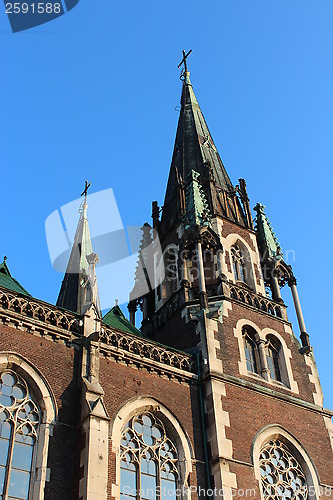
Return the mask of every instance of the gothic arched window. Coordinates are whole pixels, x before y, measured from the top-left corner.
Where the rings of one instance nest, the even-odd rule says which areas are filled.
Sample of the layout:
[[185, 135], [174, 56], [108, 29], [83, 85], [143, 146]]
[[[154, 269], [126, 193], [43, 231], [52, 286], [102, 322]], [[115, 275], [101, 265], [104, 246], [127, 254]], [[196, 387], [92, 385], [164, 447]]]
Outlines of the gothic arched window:
[[36, 444], [40, 419], [40, 410], [33, 398], [25, 381], [16, 373], [7, 369], [0, 373], [0, 498], [21, 499], [28, 499], [29, 491], [31, 480], [31, 474], [35, 444]]
[[278, 439], [273, 439], [264, 445], [260, 453], [259, 459], [260, 477], [263, 494], [265, 499], [272, 500], [306, 500], [308, 496], [308, 488], [305, 474], [301, 465], [285, 444]]
[[280, 360], [280, 347], [281, 347], [276, 339], [271, 337], [267, 337], [268, 343], [266, 349], [266, 354], [267, 364], [269, 371], [271, 380], [281, 381]]
[[244, 328], [243, 331], [243, 336], [245, 356], [247, 370], [252, 373], [260, 374], [260, 361], [258, 353], [258, 348], [254, 338], [254, 332], [252, 332], [252, 329]]
[[238, 281], [246, 282], [246, 276], [245, 259], [243, 253], [239, 247], [238, 245], [234, 245], [231, 249], [231, 253], [233, 269], [235, 280]]
[[123, 429], [120, 447], [121, 458], [120, 466], [121, 470], [120, 487], [120, 493], [121, 499], [152, 500], [159, 498], [163, 500], [176, 500], [176, 491], [179, 477], [178, 466], [178, 453], [175, 445], [167, 434], [165, 427], [161, 420], [151, 413], [145, 412], [140, 415], [132, 417]]

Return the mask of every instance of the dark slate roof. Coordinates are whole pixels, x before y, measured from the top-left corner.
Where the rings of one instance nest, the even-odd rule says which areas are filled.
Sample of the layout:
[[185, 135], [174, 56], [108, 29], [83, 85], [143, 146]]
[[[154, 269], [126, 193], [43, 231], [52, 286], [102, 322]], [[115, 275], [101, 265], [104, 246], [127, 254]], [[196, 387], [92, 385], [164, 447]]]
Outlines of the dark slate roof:
[[31, 297], [30, 293], [14, 278], [12, 276], [10, 272], [6, 263], [6, 259], [5, 258], [2, 264], [0, 264], [0, 286], [12, 291]]
[[[63, 279], [56, 305], [61, 308], [69, 310], [79, 314], [82, 314], [82, 285], [82, 281], [85, 280], [88, 273], [89, 264], [87, 259], [93, 252], [87, 216], [87, 205], [85, 201], [80, 208], [80, 216], [73, 243], [65, 275]], [[96, 301], [97, 309], [100, 311], [98, 295]]]
[[108, 326], [115, 329], [125, 332], [131, 333], [144, 338], [143, 334], [126, 318], [118, 305], [112, 308], [103, 318], [103, 323]]
[[[174, 148], [162, 214], [162, 222], [170, 227], [182, 214], [178, 213], [185, 208], [179, 208], [182, 204], [180, 192], [182, 187], [187, 185], [192, 171], [197, 172], [201, 183], [205, 190], [204, 184], [208, 184], [211, 178], [210, 185], [214, 185], [214, 193], [207, 198], [211, 212], [225, 215], [221, 207], [221, 190], [231, 194], [236, 191], [223, 164], [193, 90], [190, 78], [190, 74], [187, 70], [184, 75], [181, 103], [181, 107], [176, 136]], [[239, 204], [239, 209], [242, 218], [242, 210]], [[229, 213], [229, 218], [233, 218]]]

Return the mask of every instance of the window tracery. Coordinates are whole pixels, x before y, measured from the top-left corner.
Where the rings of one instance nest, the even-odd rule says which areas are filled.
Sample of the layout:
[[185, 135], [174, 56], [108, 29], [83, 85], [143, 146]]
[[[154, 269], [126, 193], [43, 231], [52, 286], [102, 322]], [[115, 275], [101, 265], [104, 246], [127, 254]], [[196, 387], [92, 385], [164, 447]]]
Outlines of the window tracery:
[[178, 464], [178, 455], [176, 447], [172, 440], [168, 437], [165, 427], [161, 420], [151, 413], [146, 412], [130, 419], [123, 430], [121, 439], [120, 450], [121, 484], [120, 493], [121, 499], [154, 500], [158, 498], [172, 500], [176, 500], [176, 490], [179, 479]]
[[305, 474], [300, 464], [293, 454], [289, 450], [285, 444], [278, 439], [275, 439], [268, 442], [261, 450], [259, 458], [260, 475], [263, 494], [265, 499], [270, 500], [307, 500], [308, 496], [308, 488]]
[[24, 379], [14, 372], [7, 369], [0, 374], [0, 498], [19, 499], [27, 499], [29, 494], [34, 447], [37, 440], [38, 429], [40, 421], [40, 410], [34, 400]]

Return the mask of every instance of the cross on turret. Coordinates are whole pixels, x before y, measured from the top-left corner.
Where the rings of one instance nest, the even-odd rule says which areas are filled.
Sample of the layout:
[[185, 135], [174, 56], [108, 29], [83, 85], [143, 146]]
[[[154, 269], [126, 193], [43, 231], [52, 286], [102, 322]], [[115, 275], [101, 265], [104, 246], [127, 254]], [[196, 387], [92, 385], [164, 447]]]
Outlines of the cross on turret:
[[88, 190], [91, 185], [91, 182], [88, 183], [87, 179], [85, 182], [85, 188], [83, 192], [82, 191], [81, 196], [84, 196], [85, 197], [84, 204], [86, 204], [87, 194]]
[[182, 51], [183, 55], [183, 59], [182, 60], [179, 64], [178, 67], [179, 69], [184, 63], [184, 71], [186, 72], [188, 71], [187, 66], [187, 61], [186, 61], [188, 56], [189, 56], [192, 51], [192, 49], [186, 54], [185, 50]]

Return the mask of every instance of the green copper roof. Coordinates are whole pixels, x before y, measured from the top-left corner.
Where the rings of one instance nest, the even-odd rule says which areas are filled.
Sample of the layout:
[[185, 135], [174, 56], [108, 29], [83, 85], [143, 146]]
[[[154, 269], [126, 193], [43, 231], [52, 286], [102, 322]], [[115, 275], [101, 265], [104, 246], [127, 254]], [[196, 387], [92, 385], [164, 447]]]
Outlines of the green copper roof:
[[265, 258], [271, 258], [282, 259], [283, 255], [277, 238], [265, 213], [265, 206], [259, 203], [253, 208], [256, 212], [255, 226], [257, 233], [258, 244], [261, 255]]
[[188, 176], [188, 184], [186, 190], [186, 199], [185, 204], [186, 208], [185, 217], [185, 228], [187, 229], [192, 228], [196, 225], [210, 225], [211, 216], [206, 198], [203, 190], [201, 185], [199, 181], [200, 174], [192, 169]]
[[103, 323], [112, 328], [125, 332], [131, 333], [140, 337], [144, 337], [140, 331], [126, 318], [118, 305], [115, 305], [103, 318]]
[[10, 272], [6, 263], [6, 258], [4, 258], [4, 260], [0, 266], [0, 286], [12, 291], [31, 297], [31, 296], [27, 290], [14, 278], [12, 276]]

